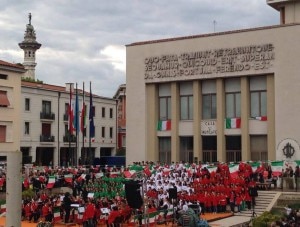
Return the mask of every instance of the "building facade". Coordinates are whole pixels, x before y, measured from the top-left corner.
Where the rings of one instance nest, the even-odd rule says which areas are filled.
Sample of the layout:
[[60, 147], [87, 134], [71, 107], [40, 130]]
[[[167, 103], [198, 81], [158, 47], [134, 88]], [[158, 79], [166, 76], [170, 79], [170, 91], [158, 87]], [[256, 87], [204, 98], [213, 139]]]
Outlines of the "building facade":
[[183, 161], [224, 162], [258, 160], [300, 160], [300, 151], [299, 147], [300, 139], [299, 115], [300, 107], [299, 97], [300, 69], [298, 62], [300, 47], [297, 42], [300, 34], [300, 1], [268, 0], [268, 4], [280, 12], [281, 25], [209, 34], [175, 38], [134, 43], [127, 45], [127, 70], [126, 74], [127, 104], [127, 164], [137, 161], [147, 160], [164, 162]]
[[[21, 135], [21, 148], [24, 162], [33, 162], [39, 165], [59, 165], [63, 166], [81, 164], [93, 164], [95, 158], [102, 156], [116, 155], [116, 101], [111, 98], [101, 97], [93, 94], [92, 105], [94, 106], [90, 109], [90, 93], [85, 92], [85, 96], [81, 89], [77, 91], [78, 96], [79, 110], [78, 114], [80, 122], [80, 117], [82, 110], [83, 96], [86, 107], [85, 109], [87, 114], [85, 130], [78, 129], [71, 135], [69, 132], [69, 118], [70, 90], [69, 83], [65, 87], [39, 83], [22, 81], [22, 102], [21, 106], [22, 110]], [[92, 108], [95, 128], [95, 136], [90, 139], [89, 132], [89, 112]], [[75, 102], [76, 89], [72, 85], [72, 98]]]
[[122, 153], [126, 152], [126, 86], [127, 85], [123, 84], [121, 85], [120, 85], [113, 98], [116, 99], [117, 103], [117, 148], [120, 153]]
[[0, 151], [20, 151], [20, 135], [14, 132], [20, 131], [20, 123], [21, 119], [20, 117], [21, 109], [20, 105], [21, 95], [21, 78], [24, 74], [25, 70], [23, 66], [19, 64], [14, 64], [0, 60]]
[[[111, 98], [103, 97], [84, 91], [84, 89], [76, 89], [74, 83], [61, 86], [46, 84], [36, 79], [35, 73], [36, 61], [36, 52], [42, 45], [36, 41], [36, 35], [35, 30], [31, 22], [31, 14], [29, 14], [29, 22], [26, 27], [23, 41], [19, 43], [20, 48], [24, 51], [23, 73], [23, 82], [16, 83], [19, 87], [20, 94], [18, 110], [22, 120], [18, 122], [19, 128], [13, 132], [19, 132], [18, 147], [21, 151], [23, 155], [23, 164], [28, 163], [35, 163], [36, 165], [63, 166], [82, 164], [94, 164], [97, 157], [116, 155], [116, 100]], [[70, 104], [75, 103], [75, 96], [78, 96], [78, 106], [77, 110], [73, 107], [73, 115], [81, 116], [83, 100], [86, 106], [85, 111], [87, 116], [83, 127], [81, 129], [78, 117], [77, 130], [71, 133], [69, 117], [69, 108]], [[94, 135], [90, 137], [89, 116], [89, 112], [93, 112], [92, 116], [95, 126]], [[89, 101], [92, 94], [92, 103]]]

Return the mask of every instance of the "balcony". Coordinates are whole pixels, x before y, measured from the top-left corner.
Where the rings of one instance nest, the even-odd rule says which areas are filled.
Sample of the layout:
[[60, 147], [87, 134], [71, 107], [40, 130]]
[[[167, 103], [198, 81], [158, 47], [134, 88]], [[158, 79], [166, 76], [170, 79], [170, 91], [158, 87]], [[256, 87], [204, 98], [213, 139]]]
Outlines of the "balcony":
[[55, 120], [55, 114], [51, 112], [50, 113], [44, 112], [40, 112], [40, 119], [53, 120]]
[[74, 142], [75, 144], [76, 140], [76, 136], [74, 135], [68, 136], [70, 135], [67, 135], [63, 136], [63, 142]]
[[54, 142], [55, 141], [55, 137], [50, 135], [40, 135], [40, 142]]

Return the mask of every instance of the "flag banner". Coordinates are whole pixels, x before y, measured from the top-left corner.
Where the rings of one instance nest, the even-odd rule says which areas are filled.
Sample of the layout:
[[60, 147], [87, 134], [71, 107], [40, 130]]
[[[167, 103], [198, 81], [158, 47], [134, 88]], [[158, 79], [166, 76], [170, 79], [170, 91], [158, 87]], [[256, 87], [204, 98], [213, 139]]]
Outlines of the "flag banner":
[[101, 173], [97, 173], [95, 174], [95, 178], [98, 179], [104, 176], [104, 173], [102, 171]]
[[60, 208], [61, 207], [54, 207], [53, 210], [53, 222], [56, 223], [60, 221], [61, 221]]
[[5, 212], [6, 212], [6, 204], [2, 204], [0, 207], [0, 210], [1, 214]]
[[70, 96], [68, 110], [68, 126], [69, 134], [72, 135], [73, 135], [74, 131], [74, 125], [73, 127], [74, 121], [74, 102], [72, 96], [72, 86], [70, 83]]
[[125, 178], [131, 178], [135, 175], [136, 171], [134, 170], [128, 170], [123, 172]]
[[71, 183], [72, 183], [73, 179], [73, 175], [71, 174], [66, 174], [68, 175], [64, 175], [64, 178], [66, 182]]
[[160, 131], [166, 131], [171, 130], [171, 120], [167, 120], [165, 121], [158, 121], [157, 130]]
[[144, 167], [140, 165], [131, 165], [129, 168], [129, 170], [142, 171], [143, 171]]
[[241, 119], [239, 118], [226, 118], [225, 122], [226, 124], [226, 129], [231, 129], [240, 128], [241, 124]]
[[91, 84], [90, 82], [90, 103], [89, 118], [89, 137], [90, 139], [95, 137], [95, 132], [94, 117], [94, 110], [92, 97], [93, 97], [92, 93]]
[[296, 166], [300, 166], [300, 160], [295, 160], [295, 162]]
[[110, 177], [112, 178], [116, 177], [120, 175], [120, 171], [113, 171], [115, 172], [110, 172]]
[[271, 163], [271, 167], [273, 176], [280, 176], [282, 173], [283, 165], [283, 161], [272, 161]]
[[267, 121], [267, 116], [257, 116], [259, 117], [254, 117], [255, 120], [263, 121]]
[[262, 164], [259, 162], [250, 162], [249, 164], [251, 165], [253, 173], [254, 171], [255, 173], [260, 166]]
[[85, 94], [84, 81], [83, 83], [83, 98], [81, 112], [80, 119], [81, 119], [80, 123], [81, 131], [85, 137], [86, 123], [86, 109], [85, 98]]
[[210, 173], [215, 172], [216, 172], [217, 168], [217, 166], [206, 166], [207, 169]]
[[237, 178], [238, 177], [239, 165], [240, 164], [230, 164], [229, 166], [229, 170], [231, 178]]
[[47, 189], [50, 189], [54, 187], [55, 181], [55, 176], [49, 176], [47, 187]]
[[76, 93], [75, 100], [74, 115], [74, 129], [77, 131], [75, 132], [79, 132], [80, 128], [79, 127], [79, 100], [78, 93], [77, 82], [76, 85]]

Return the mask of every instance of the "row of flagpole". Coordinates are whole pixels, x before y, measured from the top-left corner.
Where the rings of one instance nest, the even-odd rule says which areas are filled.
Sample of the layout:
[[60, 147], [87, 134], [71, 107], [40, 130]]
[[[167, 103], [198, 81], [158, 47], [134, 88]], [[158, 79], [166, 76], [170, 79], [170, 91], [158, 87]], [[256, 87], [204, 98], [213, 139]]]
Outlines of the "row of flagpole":
[[[72, 86], [73, 88], [73, 83], [69, 83], [70, 87], [69, 91], [70, 93], [68, 111], [68, 117], [69, 147], [69, 156], [71, 153], [71, 138], [75, 133], [76, 142], [75, 161], [75, 165], [77, 164], [77, 160], [78, 148], [79, 131], [83, 132], [82, 133], [82, 149], [84, 150], [85, 149], [85, 145], [86, 129], [87, 128], [86, 121], [87, 106], [85, 103], [85, 85], [83, 81], [83, 86], [82, 101], [81, 112], [79, 109], [79, 103], [78, 86], [76, 82], [75, 92], [76, 90], [75, 97], [75, 101], [74, 103], [73, 95]], [[94, 140], [95, 135], [94, 114], [93, 97], [92, 93], [91, 82], [90, 83], [90, 92], [89, 97], [90, 95], [89, 112], [89, 133], [88, 137], [89, 145], [89, 153], [91, 153], [91, 141]], [[79, 122], [79, 116], [80, 118], [80, 125]]]

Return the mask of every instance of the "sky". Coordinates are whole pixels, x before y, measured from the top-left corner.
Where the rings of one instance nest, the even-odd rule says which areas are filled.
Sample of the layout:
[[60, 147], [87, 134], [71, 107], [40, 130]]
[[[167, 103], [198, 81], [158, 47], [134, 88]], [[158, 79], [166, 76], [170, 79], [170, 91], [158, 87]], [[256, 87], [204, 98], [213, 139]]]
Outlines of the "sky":
[[34, 27], [38, 42], [42, 44], [41, 48], [36, 52], [36, 79], [42, 80], [44, 83], [62, 86], [69, 82], [78, 83], [78, 87], [82, 88], [83, 81], [87, 86], [91, 80], [93, 94], [112, 98], [120, 85], [126, 83], [126, 45], [136, 42], [203, 34], [275, 25], [279, 24], [279, 12], [267, 5], [265, 0], [147, 0], [32, 0], [0, 0], [0, 59], [6, 61], [14, 63], [23, 63], [23, 52], [17, 44], [23, 41], [26, 26], [29, 22], [27, 14], [32, 13], [31, 23]]

